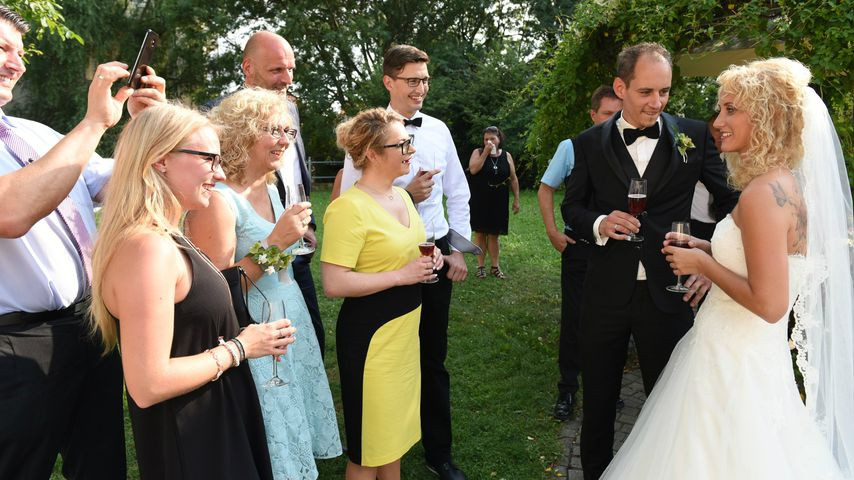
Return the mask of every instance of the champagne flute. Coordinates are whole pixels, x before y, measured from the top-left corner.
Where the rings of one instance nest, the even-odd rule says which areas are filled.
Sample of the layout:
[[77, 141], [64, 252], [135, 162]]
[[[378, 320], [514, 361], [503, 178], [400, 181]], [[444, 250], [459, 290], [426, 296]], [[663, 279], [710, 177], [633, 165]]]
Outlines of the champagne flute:
[[[264, 385], [267, 388], [271, 388], [284, 386], [289, 383], [278, 376], [277, 367], [278, 360], [276, 355], [273, 355], [273, 360], [272, 364], [273, 370], [273, 377], [268, 380]], [[262, 302], [262, 310], [261, 315], [262, 323], [270, 323], [272, 315], [271, 306], [268, 300], [264, 299]]]
[[[640, 178], [632, 178], [630, 182], [628, 194], [628, 199], [629, 213], [637, 218], [644, 213], [646, 209], [647, 193], [647, 180]], [[628, 231], [626, 240], [633, 242], [642, 242], [644, 237]]]
[[[681, 248], [690, 248], [689, 244], [690, 236], [690, 222], [678, 221], [676, 222], [672, 222], [671, 231], [674, 235], [671, 236], [671, 240], [669, 245]], [[682, 275], [677, 275], [677, 284], [665, 287], [667, 291], [677, 293], [684, 293], [690, 290], [682, 284]]]
[[[315, 250], [314, 246], [307, 245], [302, 237], [298, 240], [298, 246], [291, 252], [295, 255], [305, 255], [313, 253]], [[307, 202], [308, 200], [303, 184], [297, 184], [298, 193], [298, 197], [300, 202]]]

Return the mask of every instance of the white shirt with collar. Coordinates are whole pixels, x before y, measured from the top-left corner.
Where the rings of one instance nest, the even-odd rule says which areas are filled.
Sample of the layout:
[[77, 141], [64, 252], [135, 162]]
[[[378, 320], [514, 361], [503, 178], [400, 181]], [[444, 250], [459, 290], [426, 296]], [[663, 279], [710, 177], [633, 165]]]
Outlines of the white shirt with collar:
[[[635, 140], [631, 145], [626, 145], [628, 151], [641, 177], [648, 166], [659, 139], [642, 136]], [[599, 235], [599, 225], [608, 215], [600, 215], [593, 224], [593, 235], [597, 245], [601, 246], [606, 244], [611, 237]], [[621, 113], [619, 118], [616, 119], [616, 125], [619, 133], [625, 145], [624, 130], [636, 128], [623, 118]], [[645, 269], [641, 261], [639, 263], [637, 276], [637, 280], [646, 280], [646, 276]], [[657, 122], [661, 133], [662, 123], [660, 115]]]
[[[433, 178], [434, 184], [430, 196], [416, 206], [421, 217], [428, 235], [438, 239], [447, 235], [449, 227], [467, 239], [471, 238], [469, 201], [470, 195], [468, 184], [449, 130], [444, 122], [418, 111], [411, 118], [422, 118], [422, 124], [419, 128], [412, 125], [405, 126], [407, 133], [413, 134], [413, 144], [417, 150], [411, 160], [409, 172], [395, 179], [394, 186], [406, 187], [419, 170], [441, 169]], [[349, 155], [344, 159], [344, 168], [341, 184], [342, 193], [352, 186], [361, 176], [361, 171], [355, 168]], [[447, 221], [444, 214], [443, 197], [447, 197]]]
[[[38, 312], [62, 309], [81, 299], [85, 291], [84, 268], [71, 238], [58, 214], [54, 211], [34, 224], [26, 234], [18, 238], [0, 238], [0, 314], [17, 311]], [[72, 189], [70, 196], [84, 221], [91, 237], [95, 238], [96, 228], [93, 210], [93, 200], [104, 186], [112, 173], [113, 161], [94, 154]], [[9, 126], [42, 156], [64, 137], [49, 127], [32, 121], [5, 116], [0, 109], [0, 120]], [[0, 176], [9, 174], [22, 168], [4, 143], [0, 141]], [[15, 208], [14, 204], [2, 208]]]

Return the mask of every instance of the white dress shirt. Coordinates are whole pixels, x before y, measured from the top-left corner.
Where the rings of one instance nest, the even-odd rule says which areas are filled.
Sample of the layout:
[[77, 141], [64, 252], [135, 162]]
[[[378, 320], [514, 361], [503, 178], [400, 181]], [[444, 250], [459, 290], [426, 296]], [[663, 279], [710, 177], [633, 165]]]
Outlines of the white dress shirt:
[[[643, 175], [651, 159], [653, 153], [657, 145], [658, 139], [649, 138], [645, 136], [641, 136], [634, 142], [630, 145], [627, 145], [627, 149], [640, 175]], [[593, 223], [593, 235], [596, 241], [597, 245], [605, 245], [611, 237], [599, 235], [599, 225], [608, 215], [602, 215]], [[625, 144], [624, 130], [636, 128], [621, 117], [616, 120], [616, 126], [621, 137]], [[638, 266], [637, 280], [646, 280], [646, 276], [645, 269], [641, 261]], [[657, 121], [660, 132], [662, 127], [662, 121], [660, 116]]]
[[288, 200], [292, 203], [299, 202], [297, 186], [302, 184], [302, 174], [299, 164], [299, 160], [297, 152], [296, 142], [292, 142], [284, 152], [282, 158], [282, 162], [279, 168], [279, 172], [283, 181], [283, 185], [287, 187], [292, 197]]
[[[405, 188], [420, 170], [440, 169], [441, 171], [433, 177], [434, 185], [429, 197], [417, 205], [417, 209], [423, 221], [427, 235], [438, 239], [447, 235], [449, 227], [466, 238], [471, 239], [469, 200], [470, 194], [468, 184], [449, 130], [443, 121], [417, 111], [412, 118], [422, 117], [422, 127], [406, 126], [406, 132], [413, 135], [413, 144], [417, 150], [411, 160], [409, 172], [395, 179], [394, 185]], [[345, 157], [341, 186], [341, 194], [351, 187], [361, 176], [361, 171], [356, 169], [349, 155]], [[444, 214], [443, 197], [447, 197], [447, 221]]]
[[[54, 211], [34, 224], [26, 234], [18, 238], [0, 238], [0, 314], [17, 311], [38, 312], [62, 309], [82, 298], [85, 288], [84, 267], [70, 236], [58, 214]], [[96, 228], [93, 210], [93, 200], [106, 183], [112, 173], [113, 161], [93, 155], [83, 173], [70, 192], [70, 196], [84, 221], [91, 237], [95, 238]], [[8, 125], [41, 155], [47, 153], [63, 136], [45, 125], [23, 119], [5, 116], [0, 109], [0, 120]], [[0, 176], [14, 172], [22, 168], [4, 143], [0, 142]], [[3, 209], [13, 209], [16, 205], [5, 205]], [[19, 204], [25, 204], [27, 199], [21, 198]]]

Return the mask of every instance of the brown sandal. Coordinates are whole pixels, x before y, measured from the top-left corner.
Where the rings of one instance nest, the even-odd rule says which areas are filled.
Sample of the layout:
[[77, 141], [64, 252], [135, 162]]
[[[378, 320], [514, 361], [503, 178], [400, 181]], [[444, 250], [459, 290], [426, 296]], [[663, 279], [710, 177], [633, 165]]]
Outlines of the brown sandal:
[[495, 266], [491, 267], [490, 271], [492, 275], [493, 276], [500, 279], [506, 279], [506, 275], [502, 272], [498, 266]]
[[478, 266], [475, 275], [478, 278], [486, 278], [486, 274], [485, 267], [483, 266]]

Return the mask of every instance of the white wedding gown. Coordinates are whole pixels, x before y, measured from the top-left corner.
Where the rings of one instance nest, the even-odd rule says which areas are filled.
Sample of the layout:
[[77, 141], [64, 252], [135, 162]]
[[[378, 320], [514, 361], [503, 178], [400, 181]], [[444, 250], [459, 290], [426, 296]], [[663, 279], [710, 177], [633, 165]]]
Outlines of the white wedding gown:
[[[769, 324], [731, 299], [718, 286], [713, 286], [697, 316], [693, 327], [676, 346], [667, 365], [642, 410], [634, 429], [601, 478], [627, 480], [649, 479], [664, 480], [687, 480], [838, 479], [842, 476], [819, 429], [809, 416], [797, 389], [787, 337], [788, 313], [776, 324]], [[747, 272], [740, 230], [729, 216], [717, 225], [712, 244], [714, 258], [733, 272], [746, 277]], [[790, 309], [804, 278], [806, 266], [802, 256], [789, 256], [789, 287]]]

